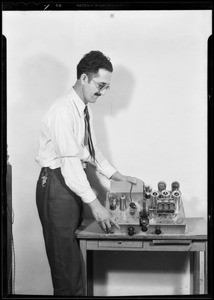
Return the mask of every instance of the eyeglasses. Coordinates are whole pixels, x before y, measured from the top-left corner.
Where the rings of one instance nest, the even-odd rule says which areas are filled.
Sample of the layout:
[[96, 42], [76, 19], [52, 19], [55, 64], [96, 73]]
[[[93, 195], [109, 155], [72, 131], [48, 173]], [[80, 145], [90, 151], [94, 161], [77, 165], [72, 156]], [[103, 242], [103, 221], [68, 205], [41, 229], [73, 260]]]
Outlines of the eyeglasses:
[[108, 90], [110, 89], [110, 85], [104, 83], [100, 83], [96, 82], [92, 77], [92, 79], [96, 87], [99, 91]]

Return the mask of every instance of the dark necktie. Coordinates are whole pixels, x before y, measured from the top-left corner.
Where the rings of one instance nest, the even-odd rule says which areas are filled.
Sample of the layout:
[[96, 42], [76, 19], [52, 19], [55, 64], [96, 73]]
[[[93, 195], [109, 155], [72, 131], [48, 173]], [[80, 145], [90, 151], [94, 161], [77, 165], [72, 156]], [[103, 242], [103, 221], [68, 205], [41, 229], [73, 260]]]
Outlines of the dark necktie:
[[94, 147], [92, 142], [90, 126], [90, 121], [89, 123], [90, 118], [88, 110], [88, 109], [87, 105], [84, 110], [85, 116], [85, 135], [84, 144], [89, 147], [89, 150], [90, 154], [94, 161], [95, 161], [95, 152]]

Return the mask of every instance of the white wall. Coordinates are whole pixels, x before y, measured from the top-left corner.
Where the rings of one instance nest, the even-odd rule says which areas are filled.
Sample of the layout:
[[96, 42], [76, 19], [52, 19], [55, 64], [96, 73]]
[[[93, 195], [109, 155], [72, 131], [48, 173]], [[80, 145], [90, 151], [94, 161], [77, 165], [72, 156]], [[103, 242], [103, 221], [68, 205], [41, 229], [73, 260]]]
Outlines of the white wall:
[[[13, 207], [15, 216], [13, 228], [16, 259], [16, 293], [25, 294], [52, 294], [52, 288], [49, 269], [45, 253], [41, 227], [35, 204], [35, 190], [39, 167], [34, 160], [37, 151], [40, 120], [47, 109], [56, 98], [70, 88], [76, 80], [76, 65], [85, 53], [91, 50], [100, 50], [110, 57], [114, 67], [111, 90], [93, 106], [95, 129], [100, 147], [115, 167], [125, 174], [136, 176], [155, 187], [159, 180], [165, 180], [169, 186], [174, 179], [180, 181], [186, 217], [206, 217], [207, 213], [207, 56], [207, 40], [211, 32], [211, 11], [68, 11], [64, 12], [42, 11], [29, 12], [11, 11], [3, 12], [3, 33], [7, 38], [8, 108], [8, 150], [13, 168]], [[104, 271], [98, 268], [98, 262], [105, 257], [97, 254], [95, 262], [95, 294], [113, 295], [150, 294], [189, 293], [189, 267], [186, 256], [179, 260], [183, 264], [177, 272], [165, 267], [164, 278], [172, 284], [163, 286], [163, 281], [152, 263], [152, 270], [145, 269], [142, 276], [142, 270], [145, 265], [142, 261], [141, 273], [127, 265], [129, 272], [122, 273], [119, 267], [109, 272], [104, 266]], [[109, 187], [109, 182], [99, 175], [97, 180], [91, 179], [102, 201], [105, 197], [104, 193]], [[123, 261], [123, 255], [113, 255], [107, 259], [120, 265]], [[147, 284], [138, 285], [137, 289], [130, 285], [130, 278]], [[152, 280], [148, 284], [148, 273]], [[171, 263], [176, 259], [168, 257]]]

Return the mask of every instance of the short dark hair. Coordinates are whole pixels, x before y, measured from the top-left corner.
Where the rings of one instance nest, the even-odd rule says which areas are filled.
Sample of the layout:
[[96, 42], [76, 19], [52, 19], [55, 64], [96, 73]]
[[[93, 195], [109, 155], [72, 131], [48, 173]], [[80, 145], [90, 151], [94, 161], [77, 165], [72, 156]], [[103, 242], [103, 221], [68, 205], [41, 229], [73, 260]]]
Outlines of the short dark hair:
[[89, 53], [85, 54], [78, 64], [77, 67], [77, 78], [78, 80], [83, 73], [84, 73], [88, 75], [90, 79], [94, 74], [97, 74], [100, 68], [102, 68], [110, 72], [113, 72], [113, 67], [110, 61], [110, 58], [104, 55], [102, 52], [98, 51], [90, 51]]

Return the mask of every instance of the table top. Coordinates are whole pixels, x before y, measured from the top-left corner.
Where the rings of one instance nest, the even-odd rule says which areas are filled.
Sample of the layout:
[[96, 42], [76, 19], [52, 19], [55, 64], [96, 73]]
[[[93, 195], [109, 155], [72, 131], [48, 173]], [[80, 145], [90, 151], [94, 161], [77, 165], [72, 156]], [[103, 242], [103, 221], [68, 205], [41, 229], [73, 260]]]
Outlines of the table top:
[[112, 240], [116, 240], [120, 239], [127, 240], [151, 240], [158, 239], [156, 240], [167, 239], [179, 239], [186, 240], [184, 239], [199, 240], [203, 240], [203, 241], [207, 240], [207, 221], [203, 218], [186, 218], [186, 232], [182, 234], [161, 234], [159, 235], [152, 233], [141, 232], [140, 234], [136, 234], [131, 236], [125, 233], [110, 233], [108, 234], [102, 231], [102, 230], [98, 224], [94, 219], [84, 219], [82, 225], [77, 229], [76, 234], [77, 239], [84, 239], [89, 240], [94, 239], [101, 240], [99, 239]]

